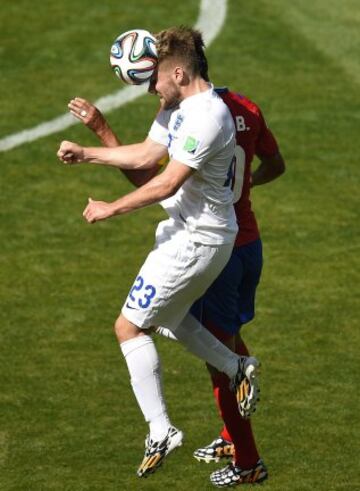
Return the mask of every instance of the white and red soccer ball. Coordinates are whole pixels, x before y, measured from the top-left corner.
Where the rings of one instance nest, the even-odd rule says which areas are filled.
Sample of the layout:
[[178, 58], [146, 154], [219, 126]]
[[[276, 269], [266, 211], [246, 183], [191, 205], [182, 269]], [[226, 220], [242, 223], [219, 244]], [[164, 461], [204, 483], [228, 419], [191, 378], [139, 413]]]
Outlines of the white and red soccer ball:
[[157, 62], [156, 40], [154, 36], [146, 30], [136, 29], [126, 32], [118, 36], [111, 47], [110, 58], [110, 63], [113, 70], [117, 76], [127, 84], [138, 85], [145, 83], [150, 79], [156, 66]]

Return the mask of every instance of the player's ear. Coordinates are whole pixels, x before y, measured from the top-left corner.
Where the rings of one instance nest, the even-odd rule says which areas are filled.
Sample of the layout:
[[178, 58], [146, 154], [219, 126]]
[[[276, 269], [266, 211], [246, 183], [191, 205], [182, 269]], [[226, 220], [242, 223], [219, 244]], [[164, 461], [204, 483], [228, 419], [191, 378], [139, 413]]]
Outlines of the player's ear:
[[188, 76], [187, 74], [182, 67], [178, 66], [177, 65], [174, 69], [174, 74], [175, 80], [178, 85], [185, 85], [187, 82], [188, 84]]

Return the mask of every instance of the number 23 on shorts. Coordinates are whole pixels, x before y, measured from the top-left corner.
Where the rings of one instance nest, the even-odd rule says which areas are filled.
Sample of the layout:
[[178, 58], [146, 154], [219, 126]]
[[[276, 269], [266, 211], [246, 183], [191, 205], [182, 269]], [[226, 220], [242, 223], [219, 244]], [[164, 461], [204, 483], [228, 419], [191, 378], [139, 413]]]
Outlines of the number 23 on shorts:
[[144, 309], [148, 307], [156, 294], [156, 289], [153, 285], [149, 284], [145, 284], [144, 279], [140, 276], [138, 276], [135, 281], [132, 287], [128, 296], [131, 301], [136, 303], [139, 307]]

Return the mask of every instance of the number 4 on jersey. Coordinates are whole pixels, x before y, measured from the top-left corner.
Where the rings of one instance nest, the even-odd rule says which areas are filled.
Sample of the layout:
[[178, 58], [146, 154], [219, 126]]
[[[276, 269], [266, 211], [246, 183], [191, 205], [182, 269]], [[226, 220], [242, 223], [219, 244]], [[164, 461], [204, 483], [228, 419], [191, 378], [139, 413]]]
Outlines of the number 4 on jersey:
[[228, 172], [227, 178], [223, 186], [230, 186], [234, 194], [233, 202], [235, 203], [239, 200], [241, 196], [244, 176], [245, 162], [245, 153], [242, 147], [236, 144], [235, 150], [235, 154], [230, 166]]

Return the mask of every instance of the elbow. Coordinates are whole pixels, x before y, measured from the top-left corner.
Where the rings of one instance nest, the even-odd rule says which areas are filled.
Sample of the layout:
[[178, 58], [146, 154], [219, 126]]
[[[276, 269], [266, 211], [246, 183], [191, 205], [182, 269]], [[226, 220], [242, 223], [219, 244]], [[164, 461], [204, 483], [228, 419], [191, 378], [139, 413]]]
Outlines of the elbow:
[[164, 157], [163, 152], [165, 148], [161, 146], [161, 156], [160, 151], [156, 146], [155, 150], [152, 143], [150, 144], [146, 141], [138, 147], [139, 153], [138, 164], [137, 162], [136, 168], [140, 170], [149, 170], [154, 168], [158, 169], [159, 161]]
[[286, 169], [284, 161], [280, 166], [279, 164], [278, 172], [278, 176], [280, 176], [284, 174]]
[[149, 170], [154, 168], [158, 165], [157, 161], [147, 155], [143, 155], [142, 158], [140, 158], [138, 162], [134, 167], [135, 170]]
[[181, 186], [181, 183], [180, 183], [175, 180], [164, 180], [160, 185], [160, 198], [161, 200], [169, 198], [175, 194]]
[[285, 162], [281, 154], [279, 153], [276, 160], [277, 161], [276, 164], [277, 176], [280, 176], [285, 173], [286, 167]]

